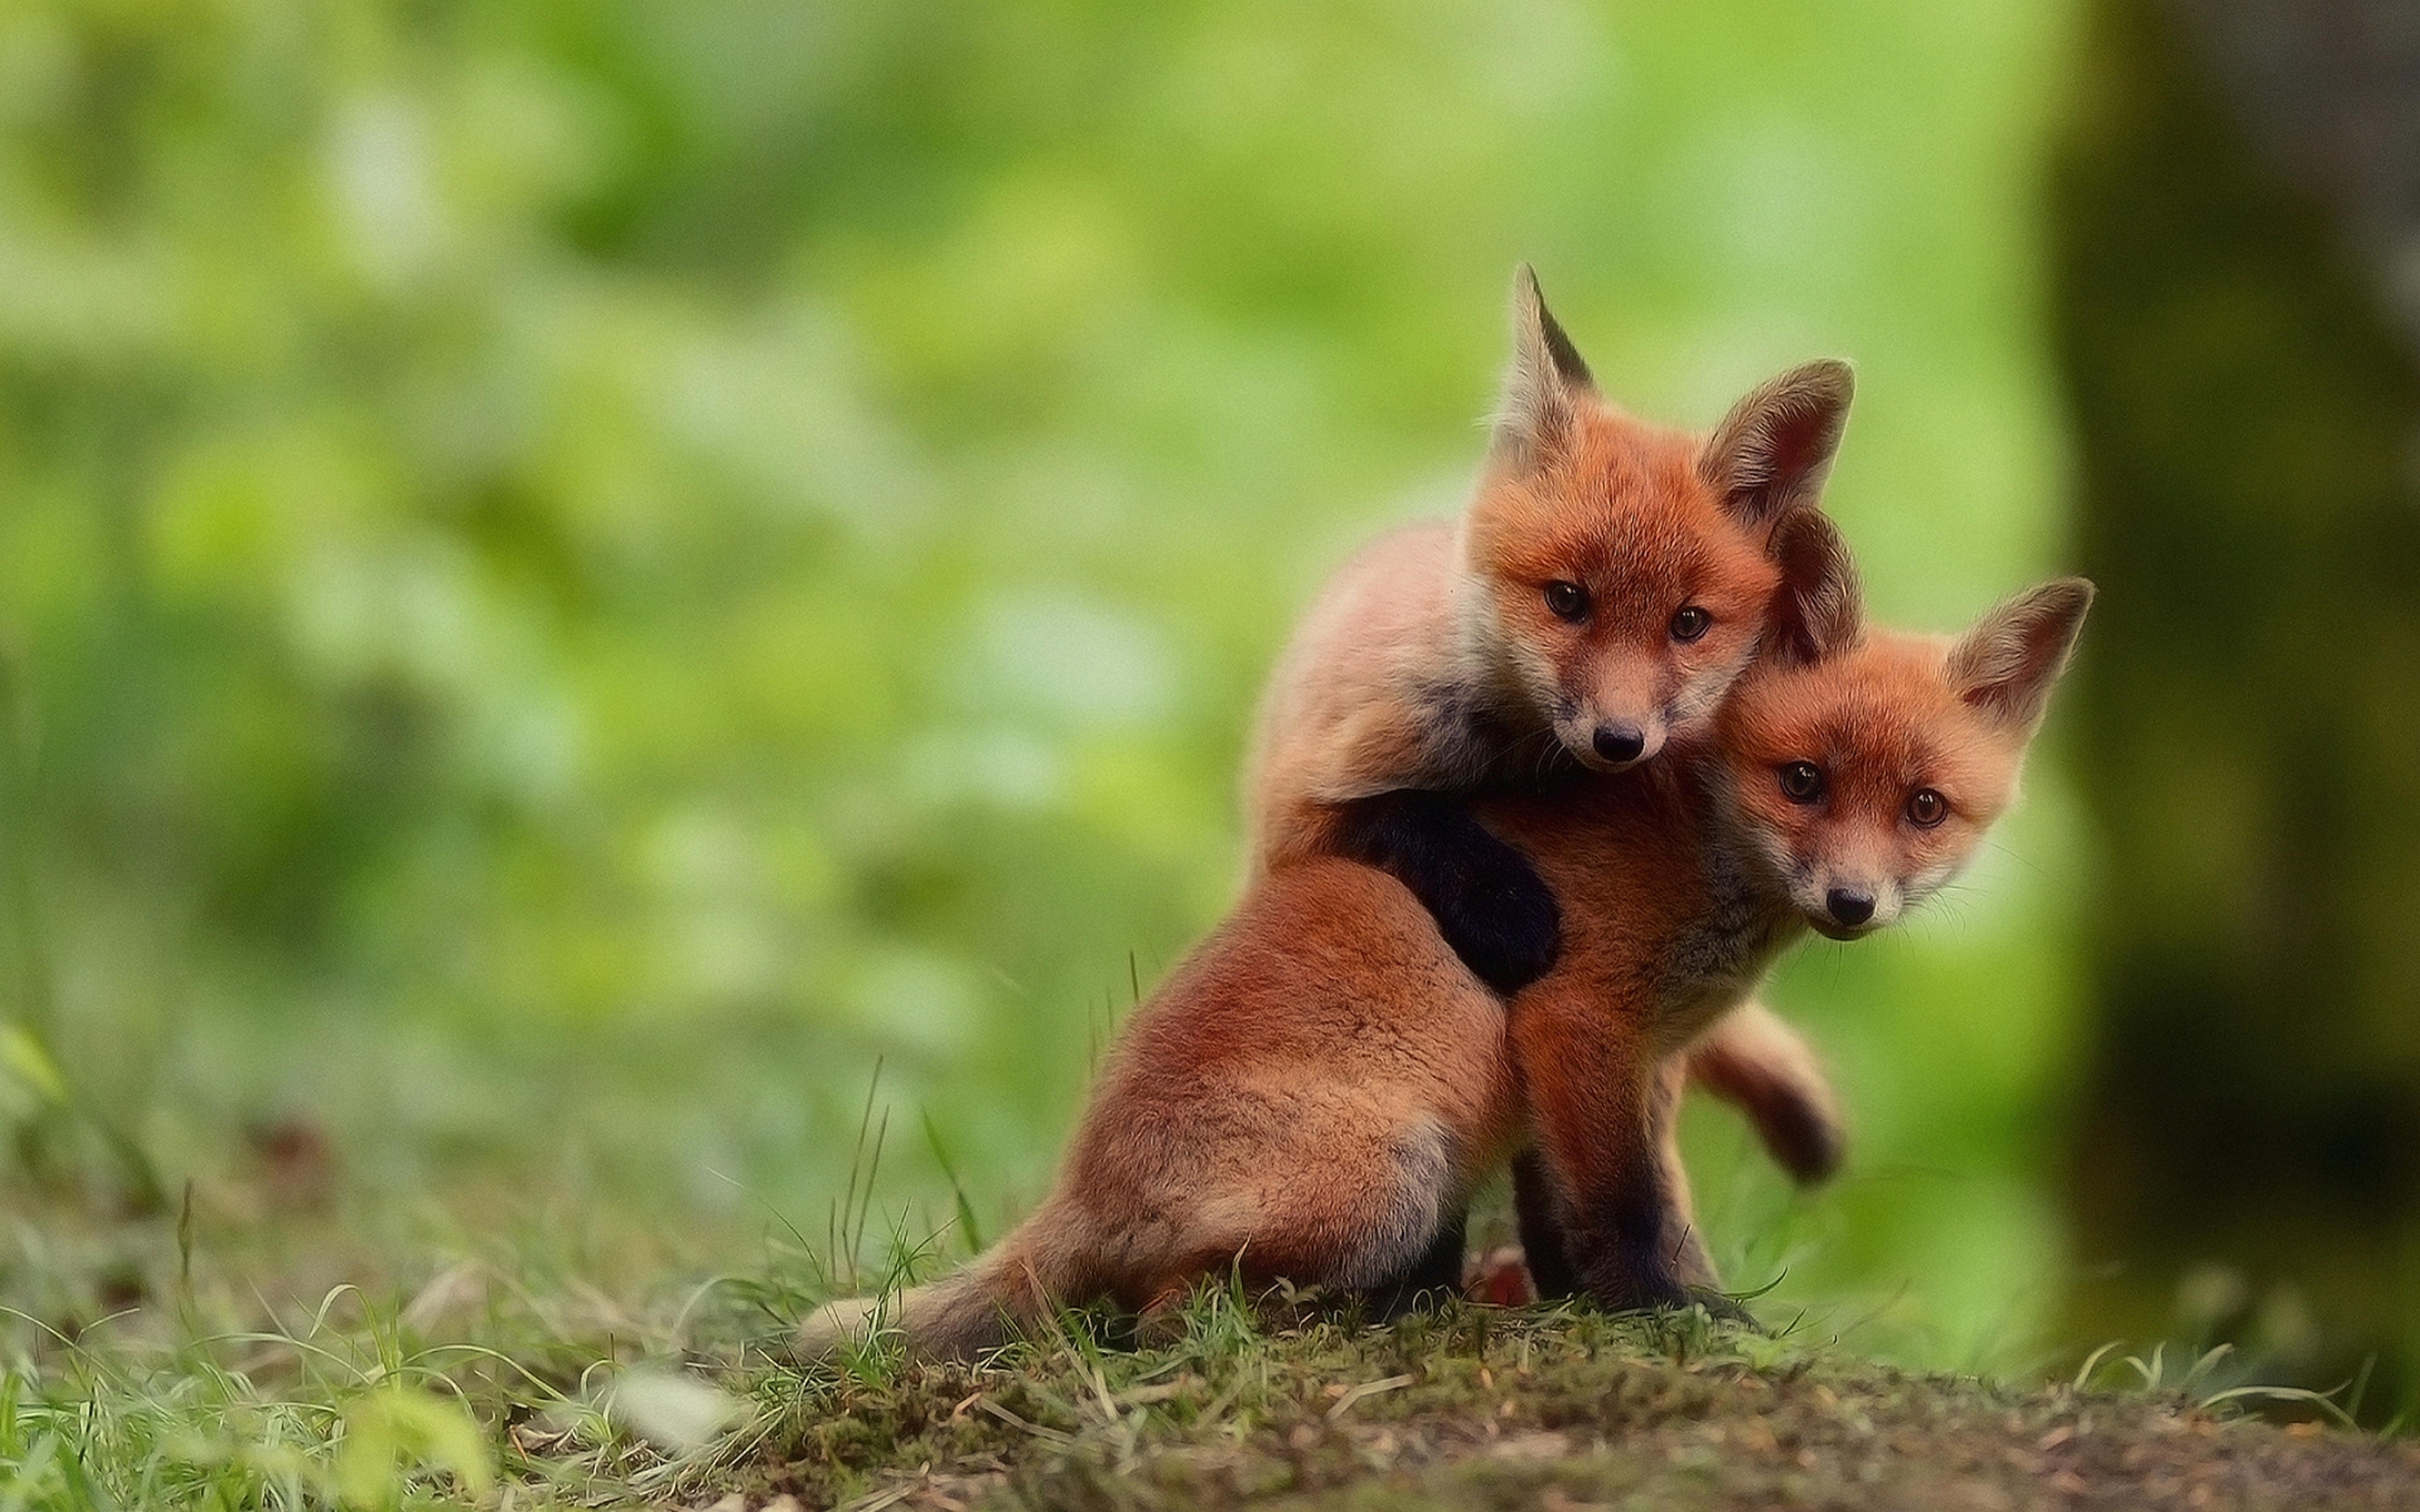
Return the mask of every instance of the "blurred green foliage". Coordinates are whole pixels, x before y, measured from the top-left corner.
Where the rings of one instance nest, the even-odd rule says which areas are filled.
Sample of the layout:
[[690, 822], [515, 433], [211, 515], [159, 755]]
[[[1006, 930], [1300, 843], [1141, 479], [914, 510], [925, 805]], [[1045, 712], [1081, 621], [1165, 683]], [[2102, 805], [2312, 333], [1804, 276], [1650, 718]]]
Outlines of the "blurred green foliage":
[[[1832, 496], [1886, 615], [1948, 628], [2057, 562], [2059, 455], [2040, 328], [2033, 197], [2068, 9], [2015, 0], [1794, 5], [965, 3], [25, 0], [0, 12], [0, 640], [6, 671], [7, 1011], [175, 1182], [241, 1171], [243, 1130], [299, 1119], [327, 1130], [352, 1188], [393, 1195], [485, 1180], [578, 1192], [706, 1233], [743, 1233], [774, 1211], [820, 1230], [877, 1057], [892, 1120], [884, 1200], [950, 1211], [937, 1160], [905, 1132], [928, 1115], [985, 1218], [1035, 1196], [1115, 1015], [1223, 911], [1238, 872], [1233, 777], [1256, 682], [1326, 568], [1385, 522], [1458, 506], [1500, 358], [1507, 272], [1529, 256], [1608, 388], [1645, 413], [1701, 424], [1763, 375], [1819, 352], [1857, 360], [1861, 393]], [[1842, 1190], [1793, 1207], [1723, 1115], [1692, 1122], [1705, 1209], [1747, 1281], [1777, 1269], [1838, 1328], [1888, 1303], [1869, 1336], [1947, 1364], [2013, 1359], [2053, 1301], [2063, 1261], [2042, 1172], [2072, 1026], [2066, 904], [2082, 865], [2053, 755], [1968, 889], [1896, 938], [1803, 956], [1774, 994], [1833, 1052], [1860, 1140]], [[28, 1102], [20, 1152], [54, 1183], [122, 1181], [85, 1126]]]

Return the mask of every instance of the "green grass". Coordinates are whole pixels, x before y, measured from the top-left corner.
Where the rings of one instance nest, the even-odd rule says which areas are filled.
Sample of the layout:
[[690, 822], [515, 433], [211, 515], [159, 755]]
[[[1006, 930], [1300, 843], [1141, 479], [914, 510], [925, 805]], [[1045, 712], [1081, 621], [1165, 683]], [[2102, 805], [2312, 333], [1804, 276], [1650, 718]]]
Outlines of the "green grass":
[[[1804, 1325], [1773, 1335], [1689, 1314], [1620, 1319], [1575, 1309], [1458, 1306], [1378, 1328], [1313, 1297], [1258, 1297], [1205, 1287], [1174, 1343], [1125, 1349], [1115, 1319], [1078, 1314], [977, 1368], [906, 1360], [888, 1342], [805, 1367], [783, 1351], [793, 1320], [834, 1286], [895, 1284], [903, 1266], [837, 1267], [777, 1225], [747, 1268], [714, 1275], [657, 1236], [611, 1230], [562, 1211], [290, 1215], [248, 1227], [174, 1213], [111, 1221], [51, 1210], [21, 1192], [4, 1277], [22, 1297], [39, 1269], [54, 1301], [48, 1319], [15, 1310], [0, 1392], [0, 1507], [704, 1506], [735, 1493], [752, 1506], [786, 1493], [807, 1504], [1100, 1506], [2021, 1505], [2042, 1501], [2123, 1505], [2409, 1504], [2420, 1492], [2420, 1447], [2330, 1427], [2335, 1403], [2255, 1397], [2220, 1381], [2219, 1363], [2101, 1354], [2072, 1381], [2033, 1387], [1896, 1370]], [[2286, 1427], [2241, 1415], [2253, 1405], [2310, 1422]], [[108, 1313], [67, 1304], [73, 1297], [116, 1299]]]

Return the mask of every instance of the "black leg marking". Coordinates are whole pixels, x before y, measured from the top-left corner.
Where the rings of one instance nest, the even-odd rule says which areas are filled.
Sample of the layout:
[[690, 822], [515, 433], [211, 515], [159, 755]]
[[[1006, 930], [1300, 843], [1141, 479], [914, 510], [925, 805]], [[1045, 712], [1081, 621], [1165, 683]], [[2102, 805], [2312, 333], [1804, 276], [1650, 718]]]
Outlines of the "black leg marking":
[[1444, 939], [1479, 979], [1507, 995], [1547, 973], [1559, 952], [1559, 908], [1553, 894], [1523, 854], [1485, 829], [1461, 801], [1444, 795], [1405, 790], [1343, 804], [1337, 833], [1339, 853], [1395, 875], [1433, 915]]
[[1416, 1309], [1425, 1296], [1434, 1301], [1461, 1295], [1466, 1256], [1466, 1215], [1457, 1211], [1449, 1219], [1428, 1249], [1402, 1277], [1367, 1290], [1367, 1315], [1373, 1322], [1390, 1322]]
[[1679, 1278], [1670, 1243], [1668, 1206], [1652, 1162], [1618, 1194], [1608, 1194], [1587, 1211], [1572, 1215], [1569, 1251], [1583, 1291], [1601, 1305], [1622, 1310], [1685, 1306], [1696, 1298]]
[[1516, 1158], [1512, 1167], [1517, 1214], [1527, 1262], [1541, 1301], [1556, 1301], [1584, 1295], [1604, 1307], [1623, 1310], [1686, 1305], [1697, 1297], [1680, 1279], [1671, 1247], [1676, 1233], [1657, 1163], [1648, 1160], [1626, 1173], [1620, 1188], [1573, 1205], [1558, 1192], [1542, 1152], [1532, 1149]]
[[1512, 1166], [1517, 1224], [1527, 1267], [1540, 1302], [1554, 1302], [1578, 1295], [1581, 1282], [1570, 1257], [1568, 1238], [1559, 1215], [1557, 1199], [1541, 1154], [1533, 1149], [1516, 1157]]

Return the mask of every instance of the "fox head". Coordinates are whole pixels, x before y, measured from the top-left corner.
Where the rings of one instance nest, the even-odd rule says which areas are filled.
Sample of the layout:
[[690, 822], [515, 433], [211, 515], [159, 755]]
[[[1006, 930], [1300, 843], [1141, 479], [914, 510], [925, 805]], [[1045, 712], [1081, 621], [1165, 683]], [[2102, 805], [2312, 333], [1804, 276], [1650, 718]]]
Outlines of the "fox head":
[[1802, 510], [1775, 532], [1781, 575], [1763, 652], [1720, 712], [1714, 745], [1725, 765], [1728, 800], [1802, 917], [1829, 938], [1853, 939], [1890, 924], [1955, 875], [2014, 795], [2024, 757], [2073, 648], [2094, 590], [2082, 579], [2053, 579], [1997, 605], [1956, 640], [1865, 628], [1854, 566], [1837, 533], [1820, 514]]
[[1753, 656], [1778, 572], [1770, 549], [1776, 521], [1817, 501], [1839, 439], [1853, 390], [1850, 370], [1840, 362], [1811, 362], [1760, 386], [1704, 438], [1641, 422], [1603, 399], [1574, 344], [1547, 310], [1528, 265], [1517, 270], [1513, 293], [1514, 352], [1480, 488], [1462, 526], [1458, 610], [1466, 647], [1502, 693], [1551, 728], [1563, 748], [1586, 766], [1615, 771], [1655, 756], [1670, 737], [1709, 718]]

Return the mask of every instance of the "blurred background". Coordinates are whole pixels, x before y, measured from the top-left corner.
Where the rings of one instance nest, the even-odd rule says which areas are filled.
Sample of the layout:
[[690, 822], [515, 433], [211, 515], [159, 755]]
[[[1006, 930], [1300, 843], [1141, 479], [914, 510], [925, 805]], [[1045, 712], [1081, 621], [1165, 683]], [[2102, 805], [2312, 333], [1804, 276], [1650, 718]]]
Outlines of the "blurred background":
[[769, 1233], [825, 1234], [871, 1118], [883, 1131], [875, 1229], [927, 1233], [965, 1197], [987, 1232], [1041, 1194], [1101, 1042], [1233, 897], [1240, 865], [1234, 776], [1257, 681], [1324, 574], [1376, 529], [1459, 507], [1502, 358], [1509, 270], [1527, 256], [1610, 393], [1653, 417], [1702, 426], [1760, 378], [1821, 353], [1856, 361], [1860, 393], [1830, 495], [1885, 618], [1947, 630], [2040, 575], [2081, 567], [2105, 590], [2019, 811], [1958, 891], [1895, 935], [1798, 955], [1771, 995], [1825, 1048], [1855, 1120], [1847, 1177], [1813, 1200], [1792, 1197], [1726, 1109], [1689, 1116], [1700, 1203], [1732, 1278], [1861, 1348], [1935, 1367], [2042, 1370], [2108, 1339], [2238, 1342], [2245, 1369], [2327, 1385], [2375, 1360], [2370, 1406], [2394, 1402], [2420, 1355], [2420, 29], [2393, 0], [1734, 4], [809, 3], [27, 0], [0, 12], [0, 1125], [8, 1129], [0, 1302], [85, 1308], [61, 1251], [157, 1248], [167, 1227], [358, 1253], [424, 1209], [665, 1233], [696, 1264], [745, 1268]]

